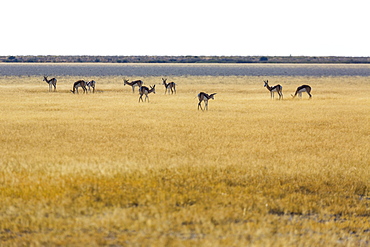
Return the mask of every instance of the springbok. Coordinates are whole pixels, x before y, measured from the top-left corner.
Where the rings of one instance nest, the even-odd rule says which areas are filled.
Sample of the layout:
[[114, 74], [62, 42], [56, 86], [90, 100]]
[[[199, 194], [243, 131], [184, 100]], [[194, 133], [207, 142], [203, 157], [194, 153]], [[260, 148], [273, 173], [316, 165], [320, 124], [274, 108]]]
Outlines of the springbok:
[[143, 84], [144, 83], [140, 80], [136, 80], [136, 81], [129, 82], [129, 80], [123, 79], [124, 81], [124, 85], [126, 85], [126, 84], [131, 86], [134, 94], [134, 89], [137, 85], [138, 86], [140, 90], [140, 88]]
[[173, 94], [174, 91], [176, 95], [176, 84], [174, 82], [166, 83], [167, 79], [168, 78], [164, 79], [166, 78], [162, 78], [163, 84], [165, 87], [165, 94], [166, 94], [168, 90], [168, 94], [171, 90], [171, 94]]
[[78, 80], [80, 81], [76, 81], [73, 86], [73, 90], [70, 90], [74, 95], [76, 90], [78, 95], [79, 91], [78, 93], [78, 87], [82, 87], [84, 93], [87, 93], [86, 84], [87, 83], [83, 80]]
[[[210, 99], [214, 99], [214, 95], [216, 95], [216, 93], [211, 94], [209, 95], [203, 92], [200, 92], [198, 95], [199, 102], [198, 105], [198, 109], [199, 111], [199, 107], [200, 107], [202, 111], [207, 110], [208, 110], [208, 100]], [[204, 109], [202, 109], [201, 102], [204, 101]]]
[[139, 95], [140, 93], [139, 99], [139, 103], [141, 99], [142, 102], [144, 102], [142, 98], [145, 93], [145, 102], [148, 97], [148, 101], [149, 103], [149, 99], [148, 94], [153, 92], [155, 95], [155, 84], [154, 86], [150, 86], [150, 90], [149, 88], [145, 86], [141, 86], [139, 89]]
[[279, 100], [282, 99], [283, 99], [282, 86], [279, 84], [272, 87], [271, 88], [268, 84], [268, 80], [266, 81], [264, 81], [264, 87], [265, 87], [270, 91], [271, 99], [275, 98], [274, 97], [274, 92], [277, 92], [279, 96]]
[[52, 89], [52, 87], [54, 87], [54, 91], [56, 91], [56, 87], [57, 79], [55, 78], [53, 78], [49, 80], [48, 81], [47, 76], [44, 76], [44, 77], [43, 81], [47, 81], [45, 82], [49, 84], [49, 93]]
[[290, 95], [294, 98], [298, 93], [298, 95], [301, 99], [302, 95], [302, 92], [306, 92], [309, 96], [309, 100], [310, 98], [311, 100], [312, 96], [310, 92], [311, 92], [311, 87], [308, 85], [303, 85], [299, 86], [296, 90], [296, 91], [294, 95]]
[[93, 94], [95, 91], [95, 86], [96, 82], [93, 80], [92, 80], [88, 82], [87, 81], [86, 86], [87, 86], [90, 93], [91, 93], [91, 86], [93, 89]]

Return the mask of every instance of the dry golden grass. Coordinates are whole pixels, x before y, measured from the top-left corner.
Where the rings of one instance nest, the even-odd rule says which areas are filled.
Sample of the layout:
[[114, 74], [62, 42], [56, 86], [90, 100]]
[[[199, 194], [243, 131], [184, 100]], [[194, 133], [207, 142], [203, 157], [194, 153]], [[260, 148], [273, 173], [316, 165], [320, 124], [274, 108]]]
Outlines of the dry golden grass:
[[[338, 77], [326, 78], [304, 77], [268, 77], [271, 86], [277, 83], [283, 84], [284, 101], [271, 100], [261, 77], [178, 77], [168, 79], [177, 82], [178, 95], [165, 95], [160, 76], [143, 78], [145, 85], [157, 83], [157, 93], [149, 95], [151, 103], [138, 103], [138, 96], [117, 77], [96, 77], [98, 94], [74, 95], [69, 92], [73, 82], [80, 78], [68, 77], [58, 78], [57, 92], [49, 94], [47, 84], [37, 77], [0, 77], [0, 139], [0, 246], [7, 246], [195, 246], [368, 246], [370, 242], [370, 167], [370, 118], [369, 77]], [[218, 92], [214, 100], [210, 100], [208, 112], [198, 111], [196, 95], [201, 91], [209, 93]], [[291, 99], [290, 95], [300, 84], [311, 84], [313, 99]]]

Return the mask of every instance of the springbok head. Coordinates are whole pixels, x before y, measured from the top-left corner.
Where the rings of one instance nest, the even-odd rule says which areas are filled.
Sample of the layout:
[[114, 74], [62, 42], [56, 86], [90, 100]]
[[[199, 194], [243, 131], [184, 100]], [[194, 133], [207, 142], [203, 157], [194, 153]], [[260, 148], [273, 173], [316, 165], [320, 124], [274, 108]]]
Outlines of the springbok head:
[[154, 86], [150, 86], [150, 91], [154, 93], [155, 95], [155, 84]]
[[214, 94], [210, 94], [209, 97], [210, 99], [214, 99], [214, 95], [218, 94], [216, 93], [212, 93]]

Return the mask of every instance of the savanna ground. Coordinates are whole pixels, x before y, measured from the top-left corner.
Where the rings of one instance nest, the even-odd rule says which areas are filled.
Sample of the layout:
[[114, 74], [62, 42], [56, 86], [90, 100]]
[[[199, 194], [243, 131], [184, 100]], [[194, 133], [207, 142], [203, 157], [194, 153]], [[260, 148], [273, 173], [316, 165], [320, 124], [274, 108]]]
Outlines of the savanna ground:
[[[370, 78], [366, 77], [202, 77], [188, 76], [169, 78], [177, 83], [177, 95], [165, 95], [160, 77], [142, 77], [146, 85], [156, 83], [157, 94], [150, 94], [150, 103], [138, 103], [137, 87], [133, 95], [131, 87], [124, 86], [121, 77], [95, 77], [98, 93], [73, 95], [69, 91], [77, 77], [59, 77], [57, 92], [48, 92], [48, 87], [41, 77], [0, 77], [0, 150], [0, 246], [278, 246], [370, 246], [370, 96]], [[269, 93], [262, 85], [265, 78], [273, 85], [279, 83], [283, 85], [284, 100], [271, 100]], [[209, 112], [198, 111], [196, 95], [201, 91], [218, 94], [209, 103]], [[301, 84], [311, 84], [313, 98], [292, 99], [290, 95]]]

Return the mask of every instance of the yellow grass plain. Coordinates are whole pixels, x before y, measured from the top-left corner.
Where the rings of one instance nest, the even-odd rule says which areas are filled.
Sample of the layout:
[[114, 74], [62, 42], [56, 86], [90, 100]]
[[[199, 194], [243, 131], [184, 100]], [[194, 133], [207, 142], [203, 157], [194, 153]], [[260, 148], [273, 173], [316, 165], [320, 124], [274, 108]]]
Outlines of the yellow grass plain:
[[[0, 77], [0, 168], [0, 246], [370, 246], [370, 77], [236, 77], [188, 76], [168, 78], [177, 83], [177, 95], [165, 95], [160, 77], [143, 77], [145, 85], [156, 85], [156, 94], [149, 94], [150, 103], [138, 103], [137, 87], [133, 94], [130, 86], [124, 86], [121, 77], [96, 77], [97, 93], [75, 95], [70, 93], [74, 81], [85, 78], [65, 76], [58, 78], [57, 92], [48, 92], [48, 85], [39, 77]], [[279, 83], [283, 86], [284, 100], [271, 100], [269, 92], [262, 86], [265, 78], [273, 85]], [[201, 91], [218, 94], [209, 103], [209, 111], [198, 111], [196, 95]], [[291, 97], [297, 86], [311, 84], [313, 97], [310, 101], [305, 93], [301, 99]]]

